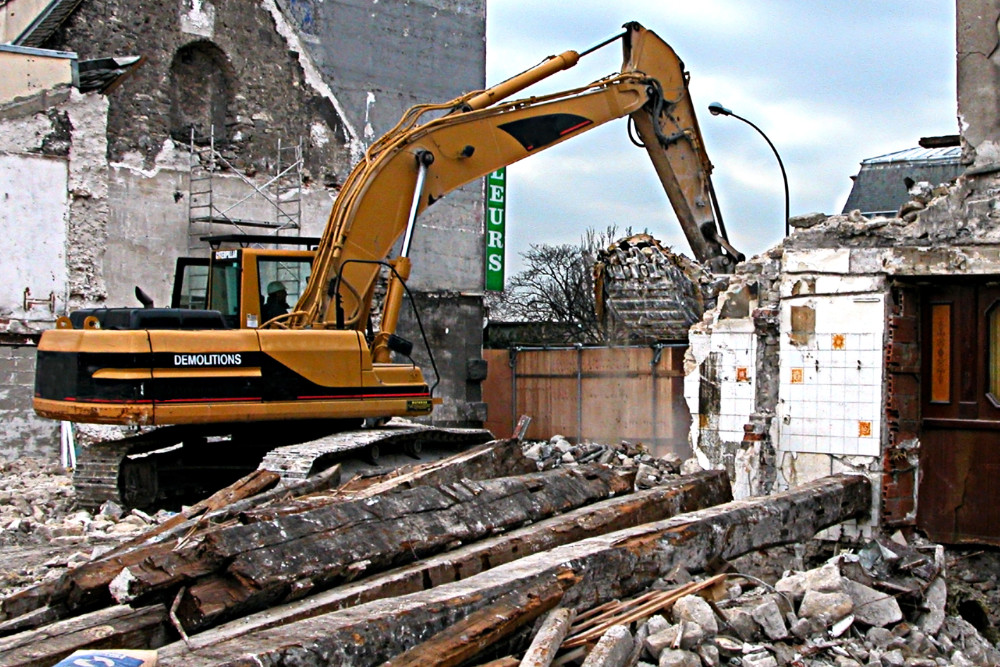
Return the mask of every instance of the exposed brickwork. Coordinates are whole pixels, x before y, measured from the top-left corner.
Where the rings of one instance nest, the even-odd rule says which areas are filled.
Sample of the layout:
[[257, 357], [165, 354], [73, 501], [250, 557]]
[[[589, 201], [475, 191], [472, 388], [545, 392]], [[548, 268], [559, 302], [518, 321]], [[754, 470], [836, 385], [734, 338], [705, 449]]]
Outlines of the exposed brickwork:
[[882, 503], [881, 518], [885, 528], [914, 525], [916, 504], [917, 452], [916, 445], [919, 432], [920, 408], [920, 385], [919, 378], [920, 364], [918, 315], [917, 311], [918, 297], [916, 290], [910, 287], [896, 286], [892, 291], [893, 300], [889, 317], [886, 354], [887, 402], [885, 409], [888, 439], [883, 458]]
[[59, 422], [38, 418], [31, 409], [34, 381], [34, 367], [37, 336], [5, 335], [0, 338], [0, 460], [12, 460], [22, 457], [44, 457], [51, 460], [58, 458]]

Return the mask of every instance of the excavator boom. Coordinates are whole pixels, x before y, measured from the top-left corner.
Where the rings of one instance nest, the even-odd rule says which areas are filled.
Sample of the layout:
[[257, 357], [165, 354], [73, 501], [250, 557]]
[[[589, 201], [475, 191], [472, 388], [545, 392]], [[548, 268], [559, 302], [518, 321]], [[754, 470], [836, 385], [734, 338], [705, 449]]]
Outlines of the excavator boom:
[[[679, 58], [662, 39], [634, 22], [622, 34], [624, 57], [622, 71], [589, 85], [551, 95], [508, 102], [504, 98], [541, 79], [575, 64], [579, 56], [571, 50], [487, 91], [469, 94], [441, 105], [425, 105], [411, 109], [395, 128], [375, 143], [348, 178], [333, 207], [314, 267], [314, 276], [285, 325], [290, 327], [363, 328], [366, 324], [380, 261], [387, 257], [400, 236], [406, 234], [398, 279], [404, 282], [409, 266], [405, 260], [416, 215], [460, 186], [615, 119], [630, 116], [662, 182], [696, 258], [723, 271], [734, 263], [717, 242], [716, 211], [710, 177], [712, 167], [705, 150], [688, 90], [687, 75]], [[401, 291], [391, 285], [380, 329], [386, 337], [394, 331]], [[376, 360], [388, 359], [376, 343]], [[420, 123], [426, 116], [447, 111], [445, 115]]]

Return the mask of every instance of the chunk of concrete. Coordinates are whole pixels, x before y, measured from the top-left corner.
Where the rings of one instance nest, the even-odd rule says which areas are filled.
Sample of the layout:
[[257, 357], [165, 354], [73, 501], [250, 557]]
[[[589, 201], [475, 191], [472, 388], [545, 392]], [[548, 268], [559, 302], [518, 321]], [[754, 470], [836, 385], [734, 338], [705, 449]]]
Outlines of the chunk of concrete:
[[658, 667], [702, 667], [701, 660], [697, 654], [684, 650], [668, 649], [663, 651], [660, 655], [658, 663]]
[[845, 578], [843, 584], [845, 593], [851, 598], [853, 605], [853, 612], [857, 621], [870, 626], [883, 627], [899, 622], [903, 617], [902, 612], [896, 600], [893, 596]]
[[724, 610], [729, 625], [740, 639], [747, 642], [752, 642], [757, 641], [760, 637], [760, 626], [752, 617], [751, 610], [743, 607], [736, 607]]
[[743, 656], [742, 661], [742, 667], [778, 667], [778, 662], [771, 654], [765, 651], [763, 651]]
[[837, 621], [845, 617], [853, 611], [853, 601], [845, 592], [821, 592], [809, 589], [805, 594], [799, 608], [798, 613], [800, 617], [812, 620], [815, 628], [817, 623], [824, 628], [829, 627]]
[[808, 590], [828, 593], [842, 591], [843, 579], [838, 566], [834, 563], [827, 563], [821, 567], [806, 571], [791, 574], [778, 581], [775, 586], [776, 591], [789, 595], [797, 604], [801, 601]]
[[650, 655], [657, 656], [668, 648], [679, 648], [685, 650], [692, 649], [705, 640], [706, 634], [703, 628], [696, 623], [686, 621], [669, 627], [665, 630], [649, 636], [645, 641], [645, 646]]
[[760, 604], [753, 608], [751, 612], [752, 617], [760, 626], [769, 639], [773, 640], [780, 640], [788, 637], [788, 632], [783, 615], [776, 601], [772, 598], [768, 598]]
[[721, 658], [719, 649], [715, 645], [708, 643], [704, 643], [697, 648], [697, 653], [701, 659], [702, 663], [705, 667], [719, 667], [721, 664]]
[[695, 595], [689, 595], [681, 598], [673, 605], [672, 613], [675, 623], [681, 623], [686, 621], [696, 623], [709, 635], [714, 635], [718, 633], [718, 623], [712, 608], [702, 597]]
[[924, 594], [924, 603], [929, 610], [918, 618], [918, 623], [925, 634], [935, 635], [939, 632], [944, 622], [946, 614], [945, 608], [947, 600], [947, 586], [943, 577], [938, 577], [932, 581]]
[[627, 627], [620, 625], [614, 625], [607, 630], [584, 661], [582, 667], [625, 667], [632, 652], [633, 644], [633, 638]]

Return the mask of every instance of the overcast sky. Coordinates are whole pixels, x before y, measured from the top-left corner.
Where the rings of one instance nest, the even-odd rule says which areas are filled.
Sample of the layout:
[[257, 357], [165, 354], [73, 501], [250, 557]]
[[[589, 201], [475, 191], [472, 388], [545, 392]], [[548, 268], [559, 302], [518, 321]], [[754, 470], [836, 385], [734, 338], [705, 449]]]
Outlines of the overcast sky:
[[[783, 190], [779, 167], [765, 141], [749, 126], [733, 118], [710, 116], [706, 107], [715, 100], [757, 124], [769, 136], [782, 157], [789, 179], [791, 213], [840, 213], [861, 160], [915, 146], [919, 137], [956, 134], [954, 0], [869, 1], [735, 0], [635, 0], [629, 3], [603, 0], [487, 0], [487, 85], [492, 85], [566, 49], [581, 51], [620, 31], [622, 24], [634, 19], [655, 32], [675, 49], [691, 76], [691, 92], [714, 171], [713, 178], [730, 240], [749, 257], [779, 241], [783, 232]], [[531, 244], [578, 243], [586, 228], [602, 230], [610, 224], [648, 232], [686, 254], [691, 253], [644, 150], [627, 141], [625, 120], [619, 120], [508, 167], [507, 250], [508, 274], [520, 268], [519, 255]], [[520, 95], [573, 88], [620, 69], [622, 48], [616, 43], [582, 59], [579, 65]]]

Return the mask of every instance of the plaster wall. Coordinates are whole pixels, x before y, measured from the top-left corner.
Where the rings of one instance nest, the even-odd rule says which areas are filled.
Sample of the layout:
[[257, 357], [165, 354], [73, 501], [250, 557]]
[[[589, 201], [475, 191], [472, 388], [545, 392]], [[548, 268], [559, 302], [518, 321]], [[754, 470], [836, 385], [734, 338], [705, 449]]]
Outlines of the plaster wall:
[[19, 36], [51, 2], [51, 0], [8, 0], [0, 9], [0, 43], [6, 43], [11, 42]]
[[[5, 241], [4, 258], [0, 265], [0, 331], [22, 332], [45, 328], [65, 306], [67, 280], [66, 257], [66, 232], [68, 164], [65, 159], [26, 154], [0, 154], [0, 233]], [[55, 312], [47, 305], [30, 305], [25, 309], [25, 290], [29, 290], [29, 298], [44, 299], [54, 295]]]
[[14, 52], [0, 48], [0, 69], [4, 74], [0, 79], [0, 100], [7, 101], [25, 97], [60, 86], [69, 86], [73, 81], [73, 71], [74, 61], [67, 56], [45, 55], [38, 53], [28, 53]]

